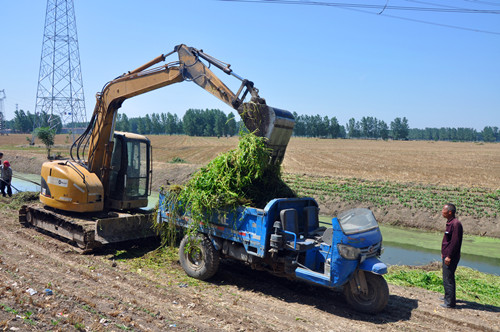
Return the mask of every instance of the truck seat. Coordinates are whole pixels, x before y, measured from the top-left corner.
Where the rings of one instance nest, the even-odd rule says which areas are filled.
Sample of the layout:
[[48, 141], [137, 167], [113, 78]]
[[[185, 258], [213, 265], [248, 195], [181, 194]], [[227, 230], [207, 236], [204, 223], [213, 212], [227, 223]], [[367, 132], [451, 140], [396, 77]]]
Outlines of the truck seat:
[[313, 232], [317, 229], [319, 228], [319, 208], [315, 206], [306, 206], [308, 207], [304, 207], [303, 211], [305, 223], [305, 235], [308, 235]]
[[[295, 234], [297, 239], [296, 246], [294, 250], [301, 251], [309, 250], [311, 248], [315, 245], [314, 241], [310, 239], [300, 239], [299, 231], [298, 214], [296, 209], [284, 209], [280, 211], [280, 216], [281, 222], [285, 231], [291, 232]], [[293, 236], [289, 234], [285, 234], [284, 239], [285, 237], [286, 244], [289, 249], [293, 249], [294, 245], [293, 240], [294, 240]]]

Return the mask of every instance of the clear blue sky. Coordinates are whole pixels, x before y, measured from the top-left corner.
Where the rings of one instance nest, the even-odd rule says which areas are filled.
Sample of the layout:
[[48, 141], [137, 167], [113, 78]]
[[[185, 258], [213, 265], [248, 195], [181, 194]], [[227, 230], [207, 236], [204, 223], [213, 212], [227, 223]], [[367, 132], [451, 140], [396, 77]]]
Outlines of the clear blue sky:
[[[170, 52], [174, 46], [181, 43], [201, 49], [213, 56], [230, 64], [237, 74], [253, 81], [269, 105], [303, 114], [335, 116], [343, 125], [352, 117], [359, 120], [364, 116], [372, 116], [389, 123], [396, 117], [407, 117], [411, 128], [438, 127], [466, 127], [481, 130], [488, 125], [500, 127], [500, 14], [474, 14], [415, 11], [402, 11], [388, 8], [379, 16], [380, 9], [361, 9], [372, 14], [330, 6], [292, 5], [204, 0], [163, 1], [101, 0], [74, 0], [87, 114], [89, 119], [95, 104], [95, 94], [106, 82], [162, 54]], [[46, 0], [0, 1], [0, 90], [6, 89], [5, 114], [7, 119], [13, 119], [16, 103], [22, 110], [34, 112], [46, 7]], [[177, 113], [181, 117], [188, 108], [218, 108], [227, 113], [233, 110], [191, 82], [183, 82], [126, 101], [120, 111], [132, 117], [165, 112]], [[449, 6], [500, 11], [500, 0], [424, 0], [420, 1], [388, 0], [388, 6], [443, 8]], [[482, 33], [399, 19], [392, 16], [494, 32]], [[329, 3], [386, 4], [387, 0], [323, 1]], [[236, 90], [239, 84], [230, 78], [227, 85]], [[222, 80], [229, 77], [219, 72]]]

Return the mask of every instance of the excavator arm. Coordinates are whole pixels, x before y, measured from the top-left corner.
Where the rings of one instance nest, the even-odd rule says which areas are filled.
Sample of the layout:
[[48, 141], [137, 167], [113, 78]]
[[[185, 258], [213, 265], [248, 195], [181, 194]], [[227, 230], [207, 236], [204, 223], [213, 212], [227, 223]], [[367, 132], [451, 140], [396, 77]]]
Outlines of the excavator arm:
[[[78, 145], [87, 137], [86, 143], [82, 145], [88, 148], [88, 156], [87, 167], [90, 172], [97, 174], [105, 188], [103, 192], [107, 193], [110, 160], [113, 148], [113, 135], [117, 111], [126, 99], [166, 86], [184, 81], [192, 81], [231, 107], [237, 110], [249, 131], [268, 139], [268, 145], [272, 151], [271, 163], [282, 163], [287, 144], [293, 131], [294, 119], [290, 112], [267, 106], [265, 100], [259, 97], [258, 92], [251, 81], [242, 78], [234, 73], [230, 66], [206, 54], [201, 50], [186, 46], [181, 44], [175, 47], [174, 51], [156, 58], [136, 69], [124, 74], [105, 85], [101, 93], [96, 94], [97, 101], [89, 127], [86, 132], [74, 143]], [[227, 74], [235, 77], [241, 81], [241, 85], [236, 94], [222, 82], [201, 59], [218, 68]], [[155, 67], [158, 63], [163, 62], [173, 53], [177, 53], [180, 60]], [[251, 98], [249, 102], [243, 102], [249, 93]], [[77, 151], [77, 158], [80, 159], [80, 153]]]

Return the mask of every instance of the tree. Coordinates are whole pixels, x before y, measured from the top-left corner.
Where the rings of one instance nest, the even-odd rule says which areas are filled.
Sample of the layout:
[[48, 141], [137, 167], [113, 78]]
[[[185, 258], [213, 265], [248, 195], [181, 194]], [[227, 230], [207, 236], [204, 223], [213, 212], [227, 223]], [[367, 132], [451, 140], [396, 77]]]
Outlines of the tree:
[[238, 132], [238, 127], [237, 122], [235, 118], [235, 115], [231, 112], [230, 112], [227, 118], [226, 124], [225, 125], [226, 129], [225, 130], [228, 135], [233, 136], [237, 134]]
[[150, 133], [156, 134], [160, 134], [164, 133], [164, 128], [160, 120], [160, 116], [159, 114], [153, 113], [151, 117], [151, 124]]
[[14, 124], [13, 129], [18, 132], [25, 133], [32, 132], [34, 128], [34, 125], [31, 118], [23, 111], [25, 110], [16, 110], [15, 113]]
[[498, 133], [498, 129], [497, 127], [493, 127], [487, 126], [483, 129], [482, 133], [483, 141], [486, 142], [494, 142], [496, 141], [495, 130], [494, 130], [495, 128], [497, 133]]
[[346, 130], [348, 133], [348, 137], [351, 138], [359, 138], [361, 135], [360, 123], [353, 118], [350, 118], [346, 126]]
[[389, 136], [389, 128], [387, 124], [382, 120], [381, 119], [378, 123], [377, 128], [378, 126], [379, 137], [383, 139], [383, 140], [387, 140]]
[[377, 119], [373, 117], [363, 117], [360, 124], [361, 128], [361, 136], [370, 138], [374, 138], [377, 137]]
[[408, 120], [404, 116], [402, 120], [400, 117], [396, 117], [393, 122], [392, 120], [390, 127], [391, 127], [392, 136], [394, 139], [401, 140], [408, 139], [409, 129]]
[[216, 110], [212, 110], [214, 114], [214, 130], [215, 136], [219, 137], [227, 135], [226, 134], [226, 126], [227, 118], [225, 114], [221, 111], [217, 109]]
[[41, 127], [36, 130], [36, 135], [45, 145], [47, 149], [48, 155], [48, 159], [50, 159], [50, 152], [51, 148], [54, 144], [55, 139], [55, 135], [56, 133], [54, 129], [50, 129], [49, 127]]
[[329, 122], [330, 123], [329, 128], [329, 132], [332, 138], [336, 138], [340, 137], [340, 126], [336, 117], [335, 116], [331, 118]]
[[166, 116], [165, 123], [165, 132], [170, 135], [175, 134], [181, 133], [181, 127], [179, 124], [179, 120], [176, 114], [171, 114], [169, 111]]

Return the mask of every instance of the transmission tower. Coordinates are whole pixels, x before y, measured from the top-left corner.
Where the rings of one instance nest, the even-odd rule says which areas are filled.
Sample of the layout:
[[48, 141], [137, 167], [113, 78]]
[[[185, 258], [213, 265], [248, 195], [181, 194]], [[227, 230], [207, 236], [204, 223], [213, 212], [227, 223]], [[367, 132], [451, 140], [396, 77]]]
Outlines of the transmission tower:
[[46, 14], [40, 66], [35, 111], [36, 118], [40, 123], [41, 117], [45, 112], [49, 117], [49, 126], [54, 129], [60, 121], [63, 126], [71, 125], [74, 134], [78, 123], [86, 122], [86, 113], [78, 43], [76, 23], [73, 0], [47, 0]]
[[3, 125], [5, 124], [4, 119], [4, 101], [6, 98], [5, 90], [0, 90], [0, 134], [3, 135], [4, 135], [5, 126]]

